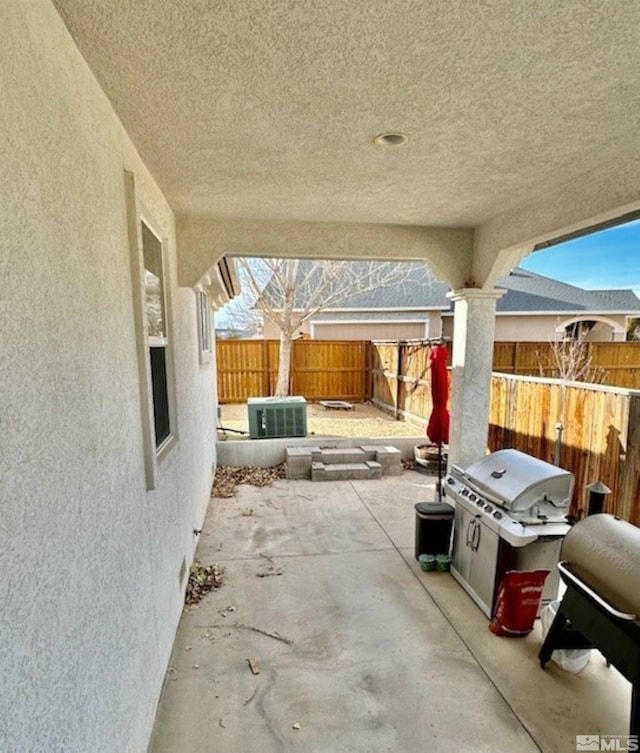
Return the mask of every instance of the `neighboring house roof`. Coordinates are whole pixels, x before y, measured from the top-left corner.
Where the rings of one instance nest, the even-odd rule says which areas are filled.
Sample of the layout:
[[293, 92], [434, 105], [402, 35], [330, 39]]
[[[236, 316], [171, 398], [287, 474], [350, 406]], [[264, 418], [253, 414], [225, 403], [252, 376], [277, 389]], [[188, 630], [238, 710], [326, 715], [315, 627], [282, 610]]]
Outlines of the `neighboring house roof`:
[[[591, 313], [630, 314], [640, 311], [640, 300], [631, 289], [597, 290], [586, 290], [518, 267], [497, 282], [496, 287], [505, 289], [506, 293], [497, 301], [497, 314]], [[407, 262], [407, 269], [415, 268], [415, 276], [409, 274], [408, 279], [400, 284], [381, 286], [351, 299], [343, 305], [325, 309], [312, 320], [318, 322], [322, 321], [387, 319], [392, 320], [423, 319], [429, 311], [439, 310], [445, 313], [451, 312], [453, 307], [447, 295], [450, 289], [446, 284], [436, 279], [421, 262]], [[364, 262], [352, 262], [356, 269], [359, 264], [369, 264]], [[302, 270], [309, 268], [301, 265]]]
[[[450, 302], [446, 295], [449, 289], [445, 284], [436, 279], [423, 262], [404, 262], [405, 270], [402, 281], [394, 285], [383, 285], [351, 298], [341, 306], [335, 306], [324, 311], [378, 311], [382, 309], [409, 309], [423, 311], [433, 309], [449, 309]], [[302, 279], [309, 271], [314, 262], [303, 259], [298, 268], [298, 279]], [[357, 272], [358, 268], [362, 268], [364, 275], [371, 262], [354, 261], [348, 265]], [[390, 270], [398, 266], [397, 262], [381, 262], [379, 267], [383, 270], [387, 266]], [[264, 288], [264, 295], [267, 299], [273, 294], [270, 282]], [[296, 305], [302, 308], [307, 301], [296, 299]], [[318, 272], [318, 280], [322, 273]], [[299, 297], [298, 290], [295, 295]]]
[[[418, 262], [404, 262], [408, 274], [402, 282], [394, 285], [384, 285], [352, 298], [342, 307], [336, 307], [337, 310], [343, 309], [364, 309], [377, 311], [383, 309], [404, 309], [411, 308], [423, 310], [428, 309], [448, 309], [451, 305], [445, 294], [449, 291], [448, 286], [436, 279], [434, 275], [427, 269], [424, 263]], [[369, 262], [353, 262], [355, 266], [369, 267]], [[398, 264], [394, 263], [387, 266], [394, 267]]]
[[[497, 314], [533, 313], [631, 313], [640, 312], [640, 300], [631, 289], [586, 290], [516, 267], [509, 276], [498, 280], [496, 287], [505, 289], [506, 293], [497, 302]], [[371, 318], [371, 314], [401, 319], [414, 318], [412, 312], [427, 312], [431, 310], [452, 311], [452, 305], [446, 294], [450, 291], [448, 286], [432, 277], [430, 282], [424, 283], [424, 265], [416, 264], [416, 276], [420, 275], [422, 282], [414, 284], [410, 281], [400, 286], [384, 286], [352, 299], [340, 307], [326, 309], [313, 320], [356, 319], [355, 312], [371, 312], [369, 315], [362, 313], [362, 318]]]
[[406, 322], [410, 321], [425, 322], [429, 320], [428, 310], [416, 311], [405, 310], [399, 311], [387, 309], [381, 309], [361, 311], [347, 311], [333, 310], [329, 309], [320, 313], [313, 318], [313, 322], [318, 323], [346, 321], [355, 322], [361, 321], [370, 322]]
[[640, 299], [630, 290], [585, 290], [517, 267], [508, 277], [500, 279], [496, 287], [507, 289], [506, 293], [497, 303], [497, 313], [528, 312], [532, 313], [557, 312], [572, 312], [629, 313], [640, 310]]

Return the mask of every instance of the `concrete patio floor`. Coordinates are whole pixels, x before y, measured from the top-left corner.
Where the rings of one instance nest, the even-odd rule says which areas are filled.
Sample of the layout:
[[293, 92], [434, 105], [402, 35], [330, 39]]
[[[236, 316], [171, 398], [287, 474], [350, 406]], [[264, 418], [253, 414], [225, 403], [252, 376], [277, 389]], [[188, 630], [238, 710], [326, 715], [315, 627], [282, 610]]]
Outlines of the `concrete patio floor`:
[[[348, 482], [277, 481], [271, 488], [239, 487], [236, 499], [213, 499], [197, 553], [200, 562], [221, 564], [226, 570], [223, 586], [182, 617], [150, 746], [149, 753], [368, 753], [388, 751], [466, 751], [494, 753], [575, 752], [577, 734], [627, 734], [631, 686], [594, 651], [586, 671], [574, 677], [552, 664], [544, 671], [537, 664], [541, 627], [524, 639], [498, 638], [489, 632], [486, 618], [449, 574], [420, 572], [413, 555], [414, 503], [434, 499], [433, 479], [407, 470], [400, 477]], [[247, 663], [250, 658], [258, 661], [261, 673], [253, 675]]]

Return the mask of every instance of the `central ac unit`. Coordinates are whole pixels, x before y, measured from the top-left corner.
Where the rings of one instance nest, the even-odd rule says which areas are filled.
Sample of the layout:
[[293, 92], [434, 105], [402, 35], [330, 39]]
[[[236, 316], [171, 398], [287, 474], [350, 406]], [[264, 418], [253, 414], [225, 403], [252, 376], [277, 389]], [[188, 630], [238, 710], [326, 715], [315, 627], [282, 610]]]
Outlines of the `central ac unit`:
[[293, 396], [291, 397], [279, 397], [249, 398], [247, 402], [249, 423], [249, 434], [251, 439], [295, 437], [305, 437], [307, 433], [306, 420], [306, 401], [304, 397]]

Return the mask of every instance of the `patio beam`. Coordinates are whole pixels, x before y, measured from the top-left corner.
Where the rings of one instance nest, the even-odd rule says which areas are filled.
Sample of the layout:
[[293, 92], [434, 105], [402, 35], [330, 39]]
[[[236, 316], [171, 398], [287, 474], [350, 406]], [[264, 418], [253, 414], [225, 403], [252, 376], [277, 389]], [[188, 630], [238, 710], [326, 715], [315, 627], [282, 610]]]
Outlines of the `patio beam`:
[[309, 222], [255, 220], [182, 215], [177, 220], [178, 265], [179, 285], [187, 287], [195, 285], [222, 256], [234, 256], [286, 258], [339, 259], [393, 261], [423, 260], [437, 276], [453, 288], [461, 287], [470, 275], [472, 259], [473, 230], [469, 228], [450, 228], [354, 223]]

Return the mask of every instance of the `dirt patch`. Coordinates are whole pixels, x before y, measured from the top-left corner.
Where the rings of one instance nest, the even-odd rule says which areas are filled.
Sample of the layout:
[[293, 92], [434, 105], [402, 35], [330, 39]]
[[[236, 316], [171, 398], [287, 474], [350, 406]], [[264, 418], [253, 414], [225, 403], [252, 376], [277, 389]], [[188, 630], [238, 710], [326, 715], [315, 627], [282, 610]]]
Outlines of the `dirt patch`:
[[[370, 404], [354, 404], [354, 409], [349, 411], [325, 408], [317, 403], [307, 403], [307, 428], [308, 436], [316, 436], [320, 438], [389, 437], [425, 437], [426, 424], [395, 419], [391, 414], [385, 412]], [[222, 416], [219, 425], [237, 431], [247, 432], [243, 435], [232, 432], [226, 434], [219, 430], [218, 437], [221, 441], [248, 438], [248, 416], [246, 404], [226, 404], [221, 407]]]

